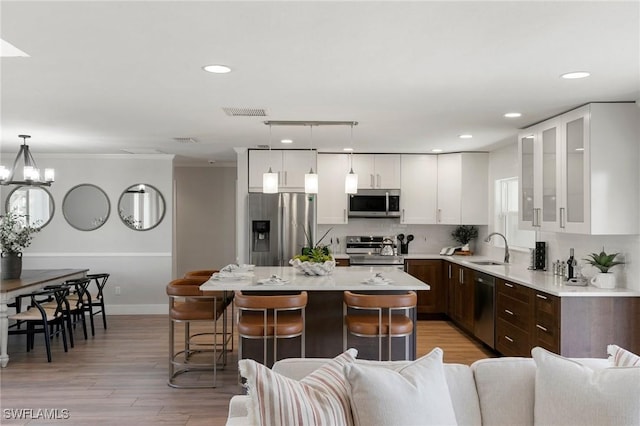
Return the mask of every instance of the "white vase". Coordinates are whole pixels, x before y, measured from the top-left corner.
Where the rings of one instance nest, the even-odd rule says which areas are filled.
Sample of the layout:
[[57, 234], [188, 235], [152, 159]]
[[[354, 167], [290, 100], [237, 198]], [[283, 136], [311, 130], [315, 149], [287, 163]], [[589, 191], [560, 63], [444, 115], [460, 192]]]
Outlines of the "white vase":
[[612, 289], [616, 287], [616, 276], [612, 273], [603, 273], [599, 272], [591, 278], [590, 283], [596, 287], [606, 289]]

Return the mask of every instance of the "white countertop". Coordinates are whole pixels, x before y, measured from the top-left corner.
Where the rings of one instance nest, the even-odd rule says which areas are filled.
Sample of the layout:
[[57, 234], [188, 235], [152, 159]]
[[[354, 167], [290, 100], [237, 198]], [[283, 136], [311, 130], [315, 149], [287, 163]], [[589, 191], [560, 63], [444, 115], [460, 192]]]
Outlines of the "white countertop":
[[[289, 266], [284, 267], [255, 267], [253, 277], [241, 280], [215, 280], [211, 279], [200, 286], [201, 291], [241, 290], [284, 291], [292, 290], [301, 291], [342, 291], [346, 290], [375, 291], [404, 290], [429, 290], [430, 286], [403, 271], [401, 266], [369, 266], [347, 267], [336, 267], [330, 275], [320, 276], [306, 276]], [[388, 284], [382, 285], [371, 285], [363, 282], [377, 273], [381, 273], [383, 277], [392, 281]], [[288, 282], [282, 285], [267, 285], [259, 284], [258, 281], [268, 278], [274, 274]]]
[[435, 254], [416, 254], [403, 255], [405, 259], [442, 259], [500, 278], [560, 297], [640, 297], [640, 291], [623, 288], [603, 289], [592, 286], [568, 286], [563, 278], [555, 275], [548, 271], [533, 271], [522, 265], [512, 264], [490, 265], [478, 265], [471, 262], [489, 260], [500, 262], [498, 260], [480, 256], [443, 256]]

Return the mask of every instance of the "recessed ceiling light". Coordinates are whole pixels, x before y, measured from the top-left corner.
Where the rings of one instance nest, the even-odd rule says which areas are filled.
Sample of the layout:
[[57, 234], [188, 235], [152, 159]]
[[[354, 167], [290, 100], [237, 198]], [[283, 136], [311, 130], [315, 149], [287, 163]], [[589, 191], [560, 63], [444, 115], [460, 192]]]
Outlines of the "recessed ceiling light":
[[231, 72], [231, 68], [228, 67], [228, 66], [216, 64], [212, 65], [204, 66], [203, 69], [208, 72], [222, 74]]
[[282, 139], [281, 142], [283, 144], [292, 144], [293, 142], [293, 140], [289, 139]]
[[347, 147], [348, 148], [343, 148], [343, 151], [347, 152], [351, 152], [355, 149], [351, 148]]
[[473, 138], [473, 135], [469, 134], [460, 134], [458, 137], [461, 139], [469, 139]]
[[517, 112], [508, 112], [510, 113], [505, 113], [504, 116], [506, 118], [518, 118], [522, 116], [522, 114]]
[[433, 151], [431, 152], [438, 153], [439, 153], [443, 151], [442, 149], [436, 148], [431, 150]]
[[575, 148], [575, 151], [584, 151], [584, 148]]
[[591, 76], [590, 75], [590, 73], [585, 71], [575, 71], [577, 72], [572, 72], [566, 73], [561, 75], [562, 78], [567, 79], [579, 79], [587, 77]]

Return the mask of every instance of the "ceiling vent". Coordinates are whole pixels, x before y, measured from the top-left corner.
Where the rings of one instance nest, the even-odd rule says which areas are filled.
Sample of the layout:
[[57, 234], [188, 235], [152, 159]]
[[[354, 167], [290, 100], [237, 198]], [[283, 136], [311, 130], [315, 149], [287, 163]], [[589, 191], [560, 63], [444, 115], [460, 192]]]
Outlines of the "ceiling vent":
[[197, 143], [199, 142], [195, 139], [190, 137], [177, 137], [173, 139], [178, 142], [184, 144], [188, 144]]
[[260, 144], [256, 146], [258, 147], [256, 148], [263, 149], [269, 149], [269, 145], [265, 144]]
[[267, 116], [266, 110], [261, 108], [244, 108], [226, 107], [222, 108], [226, 115], [236, 117], [262, 117]]

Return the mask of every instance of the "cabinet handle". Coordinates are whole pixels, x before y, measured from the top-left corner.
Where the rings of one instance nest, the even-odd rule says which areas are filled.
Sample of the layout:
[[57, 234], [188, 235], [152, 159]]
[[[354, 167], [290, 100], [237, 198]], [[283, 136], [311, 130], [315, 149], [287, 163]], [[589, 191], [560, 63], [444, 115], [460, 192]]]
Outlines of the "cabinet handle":
[[448, 278], [451, 279], [452, 277], [452, 266], [450, 263], [448, 266]]
[[377, 187], [380, 188], [381, 188], [381, 175], [379, 174], [376, 175], [377, 179]]
[[402, 209], [402, 219], [401, 219], [403, 223], [405, 220], [405, 209]]
[[514, 286], [515, 285], [505, 282], [504, 283], [504, 284], [506, 287], [513, 288]]
[[344, 221], [344, 223], [347, 223], [347, 209], [343, 209]]
[[513, 312], [507, 309], [505, 309], [504, 312], [508, 314], [513, 316], [514, 314]]
[[284, 173], [284, 185], [288, 185], [288, 175], [287, 171], [282, 172]]
[[561, 207], [559, 212], [560, 218], [560, 228], [565, 228], [566, 224], [565, 215], [565, 208], [563, 207]]
[[536, 327], [541, 330], [545, 332], [548, 332], [547, 328], [544, 327], [538, 324], [536, 324]]
[[514, 340], [508, 336], [506, 335], [504, 336], [506, 340], [512, 343], [514, 342]]
[[463, 284], [464, 282], [464, 270], [462, 269], [460, 269], [460, 283]]
[[544, 300], [547, 300], [547, 297], [543, 295], [539, 294], [536, 294], [536, 297]]
[[536, 211], [536, 219], [537, 227], [541, 227], [541, 208], [537, 208]]
[[438, 223], [441, 222], [441, 209], [437, 209], [437, 217], [436, 219]]
[[375, 174], [370, 174], [370, 186], [373, 188], [375, 188], [374, 175]]
[[537, 219], [537, 208], [533, 208], [532, 211], [532, 225], [533, 227], [537, 227], [538, 226]]

